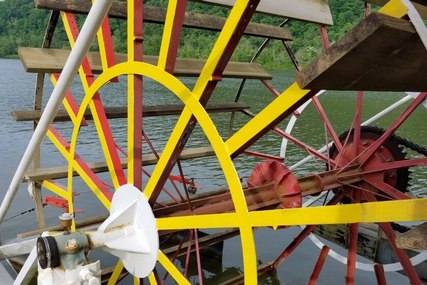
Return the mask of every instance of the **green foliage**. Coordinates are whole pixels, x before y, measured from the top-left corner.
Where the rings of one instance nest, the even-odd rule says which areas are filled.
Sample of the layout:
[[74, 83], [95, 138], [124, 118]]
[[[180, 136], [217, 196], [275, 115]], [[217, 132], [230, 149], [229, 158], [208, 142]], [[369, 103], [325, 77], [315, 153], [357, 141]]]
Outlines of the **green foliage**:
[[6, 0], [0, 3], [0, 57], [17, 57], [17, 46], [41, 46], [42, 35], [44, 31], [48, 17], [48, 11], [35, 9], [31, 0]]
[[[0, 57], [17, 57], [17, 46], [27, 46], [34, 47], [41, 46], [46, 26], [50, 12], [42, 9], [35, 9], [32, 0], [5, 0], [0, 3]], [[306, 23], [301, 21], [291, 20], [287, 26], [294, 38], [291, 45], [296, 54], [297, 59], [304, 65], [313, 59], [323, 49], [318, 25]], [[363, 1], [329, 0], [334, 19], [334, 26], [328, 29], [329, 39], [333, 42], [342, 36], [363, 17]], [[179, 57], [206, 58], [216, 40], [219, 33], [185, 28], [183, 29], [179, 52]], [[273, 40], [261, 54], [257, 61], [268, 68], [275, 69], [291, 68], [292, 64], [281, 41]], [[144, 53], [151, 55], [158, 54], [161, 41], [163, 26], [158, 24], [144, 24]], [[244, 36], [233, 54], [232, 60], [241, 61], [249, 61], [264, 39]], [[126, 52], [126, 22], [112, 19], [110, 23], [115, 50], [119, 52]], [[190, 1], [186, 10], [198, 13], [207, 13], [224, 17], [228, 15], [229, 9], [217, 6], [210, 6]], [[60, 20], [53, 41], [52, 47], [63, 48], [70, 48], [67, 38]], [[283, 21], [279, 18], [256, 14], [253, 18], [255, 22], [278, 26]], [[146, 0], [145, 4], [151, 6], [167, 7], [167, 0]], [[77, 22], [81, 25], [84, 20], [84, 16], [79, 16]], [[97, 43], [91, 48], [96, 49]]]

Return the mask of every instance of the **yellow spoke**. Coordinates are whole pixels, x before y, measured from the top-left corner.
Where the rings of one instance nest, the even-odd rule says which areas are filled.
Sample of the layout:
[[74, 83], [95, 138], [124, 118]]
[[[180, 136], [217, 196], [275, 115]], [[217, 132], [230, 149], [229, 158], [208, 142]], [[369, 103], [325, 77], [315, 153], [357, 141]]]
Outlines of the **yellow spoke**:
[[158, 260], [167, 271], [174, 279], [177, 283], [181, 285], [186, 284], [190, 284], [189, 282], [176, 267], [168, 258], [163, 252], [159, 251], [158, 258]]
[[403, 3], [401, 0], [391, 0], [378, 11], [380, 13], [381, 13], [398, 18], [402, 18], [407, 13], [408, 9]]
[[240, 232], [242, 247], [242, 251], [244, 256], [243, 260], [244, 264], [244, 276], [245, 284], [250, 284], [254, 282], [257, 278], [257, 264], [255, 244], [253, 232], [253, 228], [248, 225], [240, 228]]
[[158, 66], [163, 69], [166, 69], [166, 67], [169, 51], [171, 47], [171, 41], [173, 32], [173, 28], [175, 23], [175, 19], [178, 15], [176, 13], [178, 6], [178, 0], [169, 0], [168, 4], [166, 16], [162, 38], [161, 46], [159, 54], [158, 62]]
[[249, 4], [249, 0], [237, 0], [234, 5], [225, 23], [223, 28], [216, 41], [207, 60], [193, 89], [193, 90], [199, 100], [207, 85], [212, 79], [213, 74], [215, 70], [218, 65], [221, 58], [225, 51], [228, 44], [232, 39], [232, 37], [241, 18], [245, 10]]
[[[68, 162], [72, 165], [72, 170], [73, 168], [86, 184], [98, 198], [104, 206], [108, 209], [110, 204], [110, 202], [103, 194], [79, 163], [75, 162], [72, 158], [71, 160], [69, 151], [60, 143], [50, 130], [48, 130], [47, 135], [48, 137]], [[74, 175], [71, 170], [68, 184], [73, 182], [70, 181]]]
[[158, 284], [155, 276], [154, 272], [151, 272], [149, 276], [148, 277], [149, 281], [151, 285], [156, 285]]
[[116, 265], [112, 274], [108, 282], [108, 285], [112, 285], [116, 284], [124, 267], [121, 261], [119, 261]]
[[310, 90], [304, 90], [299, 87], [297, 83], [294, 83], [278, 97], [266, 107], [231, 137], [225, 142], [229, 150], [230, 154], [234, 154], [246, 145], [250, 141], [260, 133], [268, 126], [272, 124], [288, 110], [310, 92]]
[[59, 196], [68, 200], [69, 199], [70, 199], [72, 194], [68, 192], [65, 186], [59, 184], [59, 183], [52, 180], [43, 180], [41, 184], [41, 186], [42, 186], [53, 193]]
[[[75, 124], [76, 124], [76, 120], [75, 122], [76, 117], [74, 111], [73, 111], [69, 102], [66, 97], [65, 97], [62, 103], [63, 103], [63, 107], [64, 106], [67, 113], [71, 119], [71, 121]], [[57, 80], [54, 74], [51, 74], [50, 77], [52, 84], [55, 87], [57, 84]]]
[[285, 226], [322, 224], [338, 224], [361, 223], [390, 222], [417, 221], [427, 220], [427, 198], [418, 199], [378, 202], [354, 204], [330, 206], [323, 206], [302, 208], [274, 210], [258, 211], [249, 213], [249, 219], [254, 227], [263, 227], [270, 226], [274, 227]]
[[[158, 230], [179, 230], [197, 228], [201, 229], [214, 228], [236, 228], [240, 226], [242, 222], [241, 216], [236, 213], [223, 213], [221, 214], [211, 214], [188, 216], [169, 217], [161, 218], [157, 218], [157, 226]], [[242, 220], [245, 221], [245, 219]]]

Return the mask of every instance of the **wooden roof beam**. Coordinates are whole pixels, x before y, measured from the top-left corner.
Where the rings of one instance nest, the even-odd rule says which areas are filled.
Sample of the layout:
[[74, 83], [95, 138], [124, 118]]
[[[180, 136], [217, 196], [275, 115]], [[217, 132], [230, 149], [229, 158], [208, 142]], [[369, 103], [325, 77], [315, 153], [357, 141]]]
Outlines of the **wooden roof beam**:
[[427, 70], [427, 54], [425, 48], [413, 26], [409, 21], [375, 13], [370, 15], [339, 40], [323, 52], [297, 75], [297, 81], [301, 88], [315, 90], [355, 90], [378, 91], [427, 91], [427, 81], [425, 77]]
[[[62, 1], [50, 0], [34, 0], [36, 8], [65, 11], [80, 14], [87, 14], [91, 7], [91, 2], [82, 0], [66, 0]], [[183, 25], [185, 27], [216, 31], [220, 31], [225, 23], [226, 19], [222, 17], [196, 13], [186, 12]], [[292, 37], [289, 31], [285, 28], [262, 24], [253, 23], [249, 23], [244, 34], [259, 37], [266, 37], [283, 40], [292, 40]], [[166, 10], [162, 8], [156, 7], [144, 6], [143, 17], [144, 22], [162, 24], [165, 22]], [[127, 7], [126, 2], [120, 2], [114, 1], [109, 12], [109, 16], [113, 18], [123, 19], [127, 19]]]

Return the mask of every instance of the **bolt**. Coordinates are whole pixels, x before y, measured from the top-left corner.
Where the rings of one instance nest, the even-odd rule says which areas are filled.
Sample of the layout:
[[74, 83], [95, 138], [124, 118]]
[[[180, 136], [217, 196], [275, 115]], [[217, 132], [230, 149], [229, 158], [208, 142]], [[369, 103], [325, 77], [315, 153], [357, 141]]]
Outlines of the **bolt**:
[[66, 248], [72, 250], [76, 249], [80, 246], [79, 245], [76, 239], [68, 239], [67, 242]]
[[368, 140], [364, 140], [362, 143], [363, 146], [367, 146], [368, 144]]
[[384, 146], [380, 146], [379, 149], [379, 151], [383, 151], [384, 150]]

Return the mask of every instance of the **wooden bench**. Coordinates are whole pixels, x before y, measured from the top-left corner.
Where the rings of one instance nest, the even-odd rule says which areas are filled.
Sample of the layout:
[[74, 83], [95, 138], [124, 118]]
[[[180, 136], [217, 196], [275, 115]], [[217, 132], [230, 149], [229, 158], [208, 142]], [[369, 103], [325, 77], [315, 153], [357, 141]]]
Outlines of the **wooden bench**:
[[[37, 73], [59, 73], [61, 72], [70, 52], [69, 50], [60, 49], [26, 48], [18, 48], [18, 53], [26, 72]], [[260, 65], [256, 63], [233, 62], [229, 62], [222, 76], [225, 78], [242, 78], [251, 79], [270, 80], [273, 76]], [[205, 60], [182, 58], [178, 58], [176, 62], [174, 73], [175, 76], [186, 76], [190, 77], [199, 75], [205, 63]], [[102, 67], [99, 53], [95, 52], [89, 52], [88, 57], [93, 72], [98, 73], [102, 72]], [[156, 65], [158, 56], [144, 56], [144, 62]], [[115, 54], [116, 63], [125, 62], [128, 57], [124, 54]]]
[[[48, 0], [34, 0], [36, 8], [39, 8], [62, 11], [80, 14], [87, 14], [91, 7], [91, 2], [83, 0], [68, 0], [64, 1]], [[226, 19], [222, 17], [196, 13], [186, 12], [183, 25], [185, 27], [193, 28], [216, 31], [220, 31], [225, 23]], [[245, 31], [246, 35], [261, 37], [267, 37], [282, 40], [292, 40], [292, 36], [286, 28], [278, 27], [269, 25], [253, 23], [249, 23], [249, 24]], [[156, 7], [144, 6], [143, 17], [144, 22], [162, 24], [165, 22], [166, 14], [166, 10], [162, 8]], [[109, 11], [109, 17], [121, 19], [127, 19], [127, 2], [118, 2], [114, 1]]]
[[301, 88], [316, 90], [362, 90], [385, 91], [427, 91], [427, 81], [424, 76], [427, 72], [427, 52], [412, 24], [406, 20], [395, 18], [381, 14], [371, 14], [346, 35], [323, 52], [297, 75], [297, 81]]
[[[143, 105], [143, 111], [144, 117], [175, 115], [180, 115], [184, 107], [180, 104], [171, 104], [167, 105], [149, 105], [151, 106]], [[237, 102], [232, 102], [230, 103], [208, 103], [206, 109], [208, 113], [231, 112], [240, 111], [251, 108], [248, 104]], [[13, 117], [16, 121], [37, 121], [41, 118], [42, 110], [18, 110], [11, 113]], [[119, 107], [105, 107], [105, 112], [108, 119], [127, 118], [127, 106], [121, 106]], [[54, 122], [59, 122], [70, 121], [71, 119], [66, 111], [61, 108], [57, 113], [54, 119]], [[87, 120], [92, 120], [92, 114], [88, 109], [83, 117]]]
[[[41, 181], [51, 179], [57, 179], [66, 178], [68, 175], [68, 166], [58, 166], [60, 167], [39, 168], [28, 170], [24, 176], [24, 181]], [[215, 154], [211, 147], [199, 147], [201, 148], [185, 149], [183, 150], [179, 158], [180, 160], [184, 160], [203, 157], [212, 156]], [[98, 162], [88, 163], [88, 165], [93, 172], [95, 173], [108, 172], [108, 167], [106, 161], [100, 161]], [[142, 161], [144, 166], [148, 165], [152, 165], [157, 163], [157, 158], [153, 154], [143, 155]], [[123, 168], [127, 170], [127, 160], [123, 158], [121, 162]], [[77, 172], [74, 171], [73, 175], [76, 176]]]

